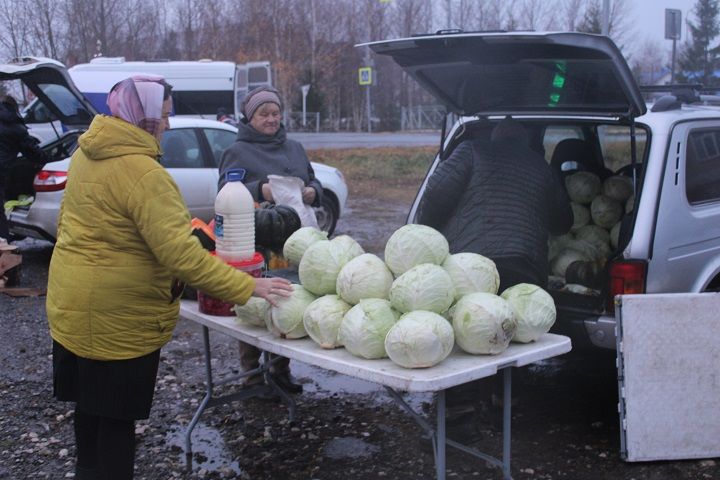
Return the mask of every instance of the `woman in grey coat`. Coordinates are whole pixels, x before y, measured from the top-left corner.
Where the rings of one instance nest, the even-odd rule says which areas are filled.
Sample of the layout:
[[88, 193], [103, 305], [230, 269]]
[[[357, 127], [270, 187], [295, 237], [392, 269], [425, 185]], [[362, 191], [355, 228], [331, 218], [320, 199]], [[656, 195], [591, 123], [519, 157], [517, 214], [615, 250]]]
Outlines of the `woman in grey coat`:
[[[294, 176], [302, 179], [305, 185], [302, 192], [303, 203], [318, 207], [321, 201], [322, 185], [316, 178], [312, 167], [304, 149], [299, 142], [288, 139], [281, 121], [283, 108], [283, 103], [277, 91], [271, 87], [258, 87], [247, 94], [240, 109], [244, 117], [238, 124], [238, 136], [236, 142], [223, 153], [219, 168], [220, 177], [218, 191], [225, 183], [225, 174], [228, 170], [242, 168], [246, 171], [244, 182], [256, 202], [273, 201], [272, 191], [268, 182], [268, 175]], [[271, 370], [275, 381], [290, 393], [298, 393], [302, 391], [302, 386], [294, 382], [289, 372], [289, 359], [281, 357], [275, 361]], [[258, 368], [260, 352], [255, 346], [240, 342], [240, 354], [243, 371], [249, 371]], [[258, 375], [246, 376], [245, 385], [249, 387], [263, 382], [262, 376]]]
[[306, 185], [303, 191], [303, 202], [313, 206], [319, 206], [323, 187], [316, 178], [312, 167], [303, 146], [298, 142], [287, 138], [285, 129], [281, 122], [283, 105], [277, 91], [271, 87], [258, 87], [247, 94], [241, 107], [241, 112], [245, 117], [238, 123], [238, 136], [236, 142], [223, 153], [219, 169], [220, 175], [218, 190], [225, 184], [224, 173], [231, 169], [242, 168], [246, 170], [244, 183], [257, 202], [273, 201], [272, 193], [267, 179], [268, 175], [296, 176], [302, 179]]

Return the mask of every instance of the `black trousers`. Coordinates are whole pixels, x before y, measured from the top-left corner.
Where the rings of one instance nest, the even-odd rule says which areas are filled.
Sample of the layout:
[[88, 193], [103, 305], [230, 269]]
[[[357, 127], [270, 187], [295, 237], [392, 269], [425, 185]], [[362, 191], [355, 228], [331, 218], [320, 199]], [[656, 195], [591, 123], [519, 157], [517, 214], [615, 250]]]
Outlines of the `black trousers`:
[[159, 361], [160, 349], [141, 357], [125, 360], [107, 361], [93, 360], [79, 357], [63, 347], [60, 343], [53, 341], [53, 365], [54, 395], [58, 400], [75, 402], [74, 426], [77, 453], [76, 480], [129, 480], [133, 478], [135, 450], [135, 420], [147, 418], [151, 407]]
[[121, 420], [93, 415], [85, 413], [76, 406], [74, 416], [74, 423], [77, 457], [75, 476], [75, 480], [129, 480], [133, 478], [134, 472], [135, 444], [135, 422], [131, 420]]

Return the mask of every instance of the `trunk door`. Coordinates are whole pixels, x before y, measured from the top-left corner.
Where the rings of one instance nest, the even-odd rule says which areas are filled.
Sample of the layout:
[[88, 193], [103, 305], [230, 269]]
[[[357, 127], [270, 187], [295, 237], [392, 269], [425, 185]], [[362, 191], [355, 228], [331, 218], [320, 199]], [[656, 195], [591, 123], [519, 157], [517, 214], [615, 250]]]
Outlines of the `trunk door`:
[[639, 89], [621, 52], [611, 40], [604, 36], [576, 33], [553, 33], [515, 32], [511, 33], [445, 33], [366, 43], [375, 53], [391, 56], [397, 64], [412, 76], [451, 111], [459, 115], [562, 115], [634, 118], [646, 112], [646, 106]]
[[97, 112], [90, 103], [75, 86], [70, 78], [64, 65], [52, 59], [36, 57], [15, 58], [9, 63], [0, 65], [0, 81], [19, 80], [69, 129], [86, 129]]

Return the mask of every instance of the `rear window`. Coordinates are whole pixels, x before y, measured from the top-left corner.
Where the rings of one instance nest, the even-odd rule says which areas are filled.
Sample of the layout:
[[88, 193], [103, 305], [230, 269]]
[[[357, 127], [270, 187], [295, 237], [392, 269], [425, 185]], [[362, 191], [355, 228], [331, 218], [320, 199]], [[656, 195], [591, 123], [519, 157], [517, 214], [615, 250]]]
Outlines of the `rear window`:
[[613, 112], [628, 110], [622, 87], [604, 61], [533, 60], [498, 64], [488, 63], [469, 66], [462, 61], [455, 65], [444, 63], [436, 68], [426, 67], [418, 74], [428, 78], [432, 84], [442, 85], [443, 90], [465, 107], [466, 113], [489, 111], [529, 112], [541, 110], [551, 112], [552, 110], [581, 112]]
[[176, 115], [210, 115], [215, 116], [221, 107], [233, 113], [234, 109], [234, 92], [230, 90], [217, 90], [213, 91], [173, 91], [172, 94], [174, 111]]

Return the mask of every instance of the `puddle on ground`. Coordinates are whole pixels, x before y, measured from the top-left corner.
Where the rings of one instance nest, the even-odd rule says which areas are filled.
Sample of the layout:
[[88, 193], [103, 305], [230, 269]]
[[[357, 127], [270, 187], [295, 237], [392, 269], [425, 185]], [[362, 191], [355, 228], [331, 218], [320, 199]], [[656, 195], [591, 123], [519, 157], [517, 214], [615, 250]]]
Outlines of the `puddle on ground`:
[[381, 450], [380, 448], [361, 439], [350, 437], [339, 437], [328, 441], [323, 450], [324, 456], [332, 459], [355, 458], [361, 458], [370, 457]]
[[[191, 439], [192, 443], [193, 458], [192, 471], [196, 471], [203, 469], [208, 471], [229, 470], [238, 475], [243, 473], [237, 460], [233, 459], [230, 453], [226, 450], [224, 441], [219, 431], [204, 424], [200, 421], [193, 430]], [[168, 432], [165, 439], [166, 443], [172, 446], [176, 446], [181, 449], [180, 460], [183, 465], [186, 461], [185, 448], [185, 428], [176, 429]]]

